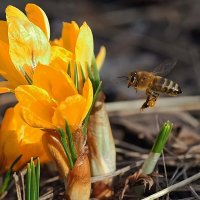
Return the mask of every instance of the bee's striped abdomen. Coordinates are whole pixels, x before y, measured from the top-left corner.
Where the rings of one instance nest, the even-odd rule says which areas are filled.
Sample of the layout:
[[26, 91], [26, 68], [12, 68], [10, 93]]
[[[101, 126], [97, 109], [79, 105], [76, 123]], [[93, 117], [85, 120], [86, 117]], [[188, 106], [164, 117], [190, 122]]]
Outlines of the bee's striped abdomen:
[[171, 80], [158, 76], [157, 75], [154, 79], [152, 87], [152, 90], [168, 94], [169, 95], [175, 96], [183, 92], [181, 90], [179, 86], [179, 85]]

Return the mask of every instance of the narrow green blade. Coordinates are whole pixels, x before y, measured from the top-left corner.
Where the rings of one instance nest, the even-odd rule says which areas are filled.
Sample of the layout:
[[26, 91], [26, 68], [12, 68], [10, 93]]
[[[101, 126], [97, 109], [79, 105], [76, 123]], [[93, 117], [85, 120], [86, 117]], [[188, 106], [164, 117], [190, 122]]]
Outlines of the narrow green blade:
[[36, 182], [37, 186], [36, 199], [38, 200], [39, 199], [39, 195], [40, 181], [40, 161], [39, 156], [37, 160], [36, 171]]
[[31, 160], [31, 164], [30, 162], [31, 170], [31, 200], [36, 200], [37, 186], [36, 181], [36, 177], [35, 166], [32, 158]]
[[12, 178], [12, 172], [13, 168], [18, 161], [19, 161], [22, 156], [21, 154], [20, 156], [18, 156], [14, 162], [12, 164], [10, 168], [5, 175], [3, 181], [2, 185], [0, 187], [0, 196], [5, 192], [8, 186], [9, 185]]
[[12, 171], [10, 168], [5, 175], [3, 182], [0, 188], [0, 196], [5, 192], [11, 180], [12, 176]]
[[71, 66], [70, 61], [68, 64], [67, 73], [71, 78]]
[[75, 64], [74, 71], [74, 82], [75, 86], [77, 89], [78, 90], [79, 90], [79, 86], [78, 77], [78, 69], [77, 64]]
[[69, 162], [70, 168], [71, 169], [72, 169], [74, 165], [73, 162], [70, 152], [68, 148], [66, 137], [66, 135], [64, 131], [60, 128], [59, 127], [58, 131], [61, 137], [61, 141], [66, 154]]
[[68, 137], [69, 145], [70, 150], [73, 162], [74, 164], [76, 162], [77, 158], [74, 145], [74, 141], [73, 140], [71, 131], [69, 126], [66, 120], [65, 125], [66, 129], [66, 133]]
[[25, 192], [26, 190], [26, 194], [25, 197], [26, 195], [26, 200], [31, 200], [31, 167], [29, 162], [27, 165], [26, 181], [26, 188]]
[[83, 83], [84, 84], [86, 80], [86, 79], [82, 66], [80, 65], [81, 72]]
[[94, 88], [94, 79], [93, 74], [91, 68], [92, 67], [88, 65], [87, 67], [88, 71], [88, 76], [92, 83], [92, 84]]
[[92, 65], [94, 77], [94, 79], [98, 87], [100, 81], [100, 77], [96, 62], [95, 56], [93, 56]]
[[160, 131], [152, 148], [151, 152], [156, 153], [160, 153], [162, 152], [169, 137], [173, 127], [173, 123], [172, 123], [168, 121], [166, 122], [162, 125], [162, 126]]

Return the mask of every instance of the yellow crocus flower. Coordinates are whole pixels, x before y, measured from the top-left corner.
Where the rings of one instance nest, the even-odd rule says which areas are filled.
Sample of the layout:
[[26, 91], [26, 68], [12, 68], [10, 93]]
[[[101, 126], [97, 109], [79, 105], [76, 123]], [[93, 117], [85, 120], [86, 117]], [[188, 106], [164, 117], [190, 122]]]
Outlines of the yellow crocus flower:
[[51, 48], [49, 42], [50, 32], [49, 23], [47, 17], [44, 12], [41, 8], [34, 4], [27, 4], [25, 8], [26, 15], [14, 6], [8, 6], [6, 9], [6, 17], [7, 21], [0, 21], [0, 74], [7, 80], [0, 83], [0, 93], [12, 91], [19, 85], [30, 84], [32, 78], [33, 72], [37, 65], [39, 63], [47, 65], [50, 61], [51, 52]]
[[[74, 80], [74, 77], [75, 65], [77, 65], [78, 71], [79, 81], [79, 85], [82, 85], [82, 76], [80, 67], [82, 67], [85, 77], [87, 77], [87, 66], [92, 64], [92, 60], [94, 53], [93, 37], [92, 32], [89, 26], [88, 26], [86, 22], [82, 23], [84, 24], [79, 28], [79, 27], [76, 22], [72, 21], [71, 23], [64, 22], [62, 31], [61, 38], [52, 42], [52, 45], [57, 45], [64, 48], [65, 49], [69, 52], [71, 53], [70, 66], [70, 73], [73, 80]], [[69, 65], [66, 65], [66, 70], [68, 66]]]
[[[70, 73], [72, 77], [73, 80], [74, 78], [74, 71], [75, 63], [78, 67], [78, 71], [79, 85], [83, 84], [82, 83], [82, 73], [80, 67], [82, 67], [83, 72], [86, 79], [88, 77], [87, 66], [91, 66], [94, 55], [93, 35], [91, 30], [85, 21], [79, 28], [79, 27], [75, 21], [73, 21], [70, 23], [64, 22], [63, 25], [61, 36], [62, 37], [53, 41], [52, 42], [52, 47], [56, 45], [62, 47], [69, 53], [66, 53], [71, 55], [67, 58], [69, 58], [68, 63], [70, 63], [71, 69]], [[99, 53], [96, 60], [99, 71], [104, 61], [106, 53], [106, 49], [102, 46], [100, 49]], [[68, 65], [66, 63], [65, 71], [67, 71], [67, 69]]]
[[65, 129], [65, 120], [67, 122], [73, 131], [80, 127], [90, 108], [92, 104], [93, 96], [93, 90], [91, 82], [89, 79], [86, 80], [82, 90], [82, 94], [79, 94], [72, 80], [67, 73], [61, 70], [57, 70], [54, 68], [41, 65], [36, 68], [33, 77], [33, 85], [24, 85], [18, 86], [15, 90], [15, 94], [18, 100], [21, 107], [21, 112], [24, 119], [28, 124], [34, 127], [45, 129], [55, 129], [60, 128]]
[[9, 108], [6, 112], [3, 119], [0, 131], [0, 173], [7, 171], [13, 162], [18, 156], [22, 155], [21, 159], [17, 163], [14, 168], [14, 170], [17, 170], [24, 166], [30, 159], [32, 157], [40, 157], [40, 161], [43, 163], [50, 161], [50, 158], [46, 152], [43, 146], [43, 137], [46, 133], [37, 128], [33, 128], [29, 126], [21, 119], [20, 114], [20, 108], [18, 104], [13, 108]]

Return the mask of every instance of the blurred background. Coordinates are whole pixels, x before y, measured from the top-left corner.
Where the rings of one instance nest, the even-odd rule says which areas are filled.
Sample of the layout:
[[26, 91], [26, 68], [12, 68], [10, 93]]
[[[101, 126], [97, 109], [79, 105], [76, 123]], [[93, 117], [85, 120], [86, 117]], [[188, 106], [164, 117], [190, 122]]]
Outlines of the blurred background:
[[10, 4], [15, 6], [24, 11], [25, 4], [29, 2], [38, 4], [46, 13], [49, 19], [51, 27], [51, 39], [58, 38], [60, 35], [63, 21], [70, 21], [75, 20], [80, 26], [85, 20], [89, 25], [93, 31], [95, 48], [96, 55], [101, 45], [105, 46], [107, 50], [106, 60], [103, 68], [101, 72], [104, 90], [107, 96], [106, 101], [108, 102], [112, 101], [138, 99], [146, 97], [143, 92], [136, 93], [131, 87], [128, 90], [126, 81], [120, 80], [118, 76], [128, 75], [129, 72], [136, 70], [151, 70], [159, 64], [168, 59], [177, 59], [178, 61], [175, 67], [166, 77], [178, 83], [182, 89], [184, 95], [198, 95], [200, 92], [200, 80], [199, 75], [200, 65], [200, 11], [199, 13], [200, 4], [199, 0], [112, 0], [46, 0], [41, 1], [37, 0], [33, 1], [23, 0], [18, 1], [14, 0], [1, 0], [0, 15], [1, 19], [5, 19], [5, 7]]

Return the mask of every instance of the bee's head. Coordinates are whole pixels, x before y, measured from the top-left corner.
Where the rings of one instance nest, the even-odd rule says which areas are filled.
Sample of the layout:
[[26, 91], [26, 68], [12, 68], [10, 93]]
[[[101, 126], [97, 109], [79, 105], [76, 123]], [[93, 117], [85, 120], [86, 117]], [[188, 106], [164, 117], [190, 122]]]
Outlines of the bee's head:
[[135, 71], [133, 72], [131, 72], [128, 76], [128, 88], [131, 86], [136, 87], [137, 85], [137, 72]]

